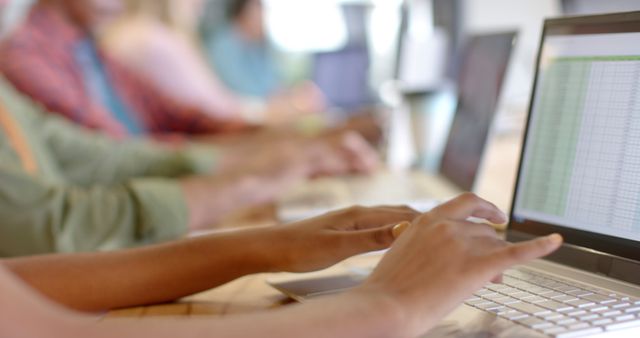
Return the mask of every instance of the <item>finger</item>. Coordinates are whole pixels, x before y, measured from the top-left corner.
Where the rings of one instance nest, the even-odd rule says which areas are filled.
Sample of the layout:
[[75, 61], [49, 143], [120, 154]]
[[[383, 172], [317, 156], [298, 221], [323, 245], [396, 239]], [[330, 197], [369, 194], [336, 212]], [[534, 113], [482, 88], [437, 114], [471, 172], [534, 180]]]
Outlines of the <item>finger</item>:
[[392, 234], [394, 238], [395, 239], [399, 238], [411, 225], [411, 223], [406, 221], [404, 222], [402, 222], [392, 227]]
[[465, 222], [458, 222], [463, 225], [463, 230], [466, 235], [474, 237], [487, 237], [493, 239], [498, 239], [498, 235], [494, 228], [486, 224], [480, 223], [476, 223], [464, 221]]
[[386, 249], [394, 242], [395, 238], [393, 234], [393, 229], [397, 224], [392, 224], [380, 228], [349, 232], [343, 235], [343, 245], [347, 246], [352, 250], [351, 254], [355, 254]]
[[555, 234], [548, 236], [539, 238], [529, 241], [515, 244], [511, 244], [497, 251], [490, 257], [489, 262], [501, 271], [511, 266], [524, 263], [534, 259], [543, 257], [557, 250], [562, 244], [563, 240], [561, 236], [557, 234]]
[[456, 220], [465, 220], [471, 217], [477, 217], [485, 219], [496, 224], [504, 224], [507, 220], [507, 216], [493, 204], [471, 193], [465, 193], [433, 209], [432, 212], [442, 216]]
[[398, 211], [415, 213], [417, 215], [421, 214], [419, 211], [409, 206], [405, 205], [381, 205], [376, 207], [376, 208], [394, 211]]
[[371, 208], [363, 211], [360, 216], [356, 218], [352, 225], [352, 230], [358, 230], [371, 229], [385, 226], [391, 224], [397, 224], [405, 221], [412, 222], [418, 215], [417, 213], [398, 209], [389, 209]]

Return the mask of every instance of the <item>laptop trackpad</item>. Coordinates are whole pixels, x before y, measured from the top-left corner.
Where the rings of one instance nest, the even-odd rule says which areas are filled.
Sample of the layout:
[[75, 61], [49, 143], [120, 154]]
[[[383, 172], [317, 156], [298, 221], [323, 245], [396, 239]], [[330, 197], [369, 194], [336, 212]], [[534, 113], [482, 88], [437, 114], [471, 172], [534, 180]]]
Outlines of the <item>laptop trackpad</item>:
[[293, 299], [300, 301], [326, 295], [339, 293], [359, 285], [366, 277], [357, 275], [345, 274], [335, 276], [308, 278], [310, 279], [300, 279], [281, 282], [269, 282], [270, 285]]

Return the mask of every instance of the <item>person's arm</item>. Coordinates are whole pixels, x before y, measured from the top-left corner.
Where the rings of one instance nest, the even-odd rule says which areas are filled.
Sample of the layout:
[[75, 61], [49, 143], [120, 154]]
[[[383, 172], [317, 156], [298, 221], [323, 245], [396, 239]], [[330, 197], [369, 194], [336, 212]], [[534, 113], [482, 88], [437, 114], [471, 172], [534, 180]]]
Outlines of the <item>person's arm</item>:
[[166, 302], [215, 287], [242, 276], [254, 273], [281, 271], [299, 272], [321, 269], [358, 253], [386, 248], [393, 240], [391, 227], [399, 222], [412, 220], [419, 214], [411, 209], [398, 207], [382, 207], [378, 208], [353, 208], [288, 225], [243, 230], [212, 235], [160, 245], [118, 252], [33, 257], [5, 260], [3, 264], [29, 284], [55, 301], [83, 310], [100, 310]]
[[46, 112], [42, 106], [33, 102], [6, 82], [0, 79], [0, 98], [20, 122], [23, 129], [28, 131], [41, 143], [46, 146], [46, 151], [54, 160], [66, 180], [80, 186], [121, 183], [129, 179], [139, 177], [174, 177], [213, 172], [217, 158], [217, 149], [211, 146], [186, 145], [179, 148], [170, 148], [157, 142], [138, 140], [117, 141], [104, 135], [81, 127], [65, 119]]
[[153, 178], [131, 180], [119, 185], [97, 185], [85, 188], [67, 184], [58, 180], [30, 175], [4, 157], [0, 162], [0, 256], [6, 257], [56, 252], [74, 252], [115, 249], [174, 239], [184, 235], [188, 230], [189, 218], [188, 209], [182, 189], [177, 181]]
[[[482, 217], [494, 222], [504, 222], [504, 216], [494, 206], [471, 195], [465, 195], [442, 206], [414, 221], [412, 226], [397, 240], [370, 277], [360, 287], [344, 293], [269, 312], [202, 320], [187, 319], [163, 320], [114, 320], [97, 322], [94, 318], [67, 312], [58, 308], [26, 291], [5, 275], [0, 275], [0, 281], [6, 294], [0, 293], [4, 301], [0, 303], [0, 330], [25, 335], [72, 338], [133, 337], [151, 336], [159, 338], [186, 337], [312, 337], [416, 337], [428, 331], [448, 312], [479, 288], [500, 274], [504, 269], [551, 253], [560, 246], [562, 239], [556, 235], [518, 244], [508, 244], [498, 239], [493, 231], [486, 226], [465, 222], [469, 216]], [[42, 325], [19, 326], [21, 321], [38, 320]], [[46, 335], [36, 335], [44, 325]], [[14, 302], [20, 305], [21, 312], [16, 312]]]
[[129, 179], [144, 177], [178, 178], [191, 175], [210, 174], [215, 172], [221, 153], [218, 148], [212, 146], [188, 144], [178, 147], [169, 147], [160, 143], [147, 140], [137, 140], [117, 141], [83, 129], [69, 123], [61, 119], [49, 116], [43, 116], [37, 121], [41, 128], [44, 141], [62, 172], [69, 181], [79, 185], [86, 186], [98, 184], [112, 184], [121, 183]]
[[7, 271], [0, 266], [0, 336], [5, 337], [80, 338], [133, 338], [146, 337], [169, 338], [181, 337], [189, 338], [224, 337], [297, 337], [383, 337], [398, 336], [390, 329], [400, 324], [401, 320], [391, 308], [392, 304], [383, 297], [357, 296], [343, 296], [338, 299], [332, 298], [311, 302], [305, 305], [291, 306], [283, 310], [240, 316], [228, 316], [223, 318], [155, 320], [120, 320], [98, 321], [96, 317], [67, 310], [36, 293]]
[[100, 34], [100, 44], [124, 65], [141, 77], [155, 84], [164, 94], [177, 98], [182, 102], [192, 105], [219, 118], [226, 119], [238, 116], [242, 105], [239, 98], [227, 89], [216, 77], [206, 63], [198, 48], [181, 33], [166, 26], [154, 18], [143, 15], [134, 15], [125, 17], [104, 32]]
[[107, 69], [117, 83], [125, 83], [129, 85], [129, 90], [123, 92], [129, 102], [132, 102], [136, 112], [145, 123], [150, 133], [160, 137], [169, 134], [184, 134], [192, 136], [232, 132], [255, 130], [258, 126], [250, 124], [237, 116], [225, 117], [220, 117], [216, 114], [209, 113], [190, 105], [183, 104], [164, 94], [152, 83], [135, 75], [131, 71], [114, 61], [107, 55], [103, 55]]

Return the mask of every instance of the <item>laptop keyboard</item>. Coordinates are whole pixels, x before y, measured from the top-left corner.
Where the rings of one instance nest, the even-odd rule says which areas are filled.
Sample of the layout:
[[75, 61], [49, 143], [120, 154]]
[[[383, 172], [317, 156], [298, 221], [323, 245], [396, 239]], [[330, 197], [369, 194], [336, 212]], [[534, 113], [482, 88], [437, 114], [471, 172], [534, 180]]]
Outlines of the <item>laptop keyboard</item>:
[[613, 293], [609, 291], [537, 272], [527, 269], [522, 268], [505, 271], [502, 284], [490, 284], [477, 292], [465, 304], [491, 313], [547, 335], [560, 338], [585, 336], [632, 327], [640, 326], [640, 299]]

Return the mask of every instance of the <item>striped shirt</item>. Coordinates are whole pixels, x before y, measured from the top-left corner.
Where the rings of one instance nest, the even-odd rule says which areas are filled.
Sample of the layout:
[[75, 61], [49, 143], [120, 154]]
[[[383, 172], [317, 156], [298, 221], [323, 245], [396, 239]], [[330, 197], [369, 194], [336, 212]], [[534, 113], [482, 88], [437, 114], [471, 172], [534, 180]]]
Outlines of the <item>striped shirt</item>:
[[[15, 87], [46, 107], [48, 111], [56, 112], [75, 122], [90, 128], [103, 131], [115, 137], [123, 137], [130, 136], [130, 132], [110, 109], [87, 87], [85, 75], [75, 53], [77, 45], [91, 37], [67, 20], [56, 9], [43, 5], [36, 5], [31, 11], [22, 25], [0, 44], [0, 70]], [[126, 111], [138, 115], [132, 118], [141, 123], [141, 129], [154, 136], [177, 134], [201, 135], [240, 130], [246, 128], [242, 122], [217, 120], [196, 109], [183, 106], [163, 95], [152, 85], [139, 78], [98, 49], [99, 58], [115, 92], [126, 107]]]

